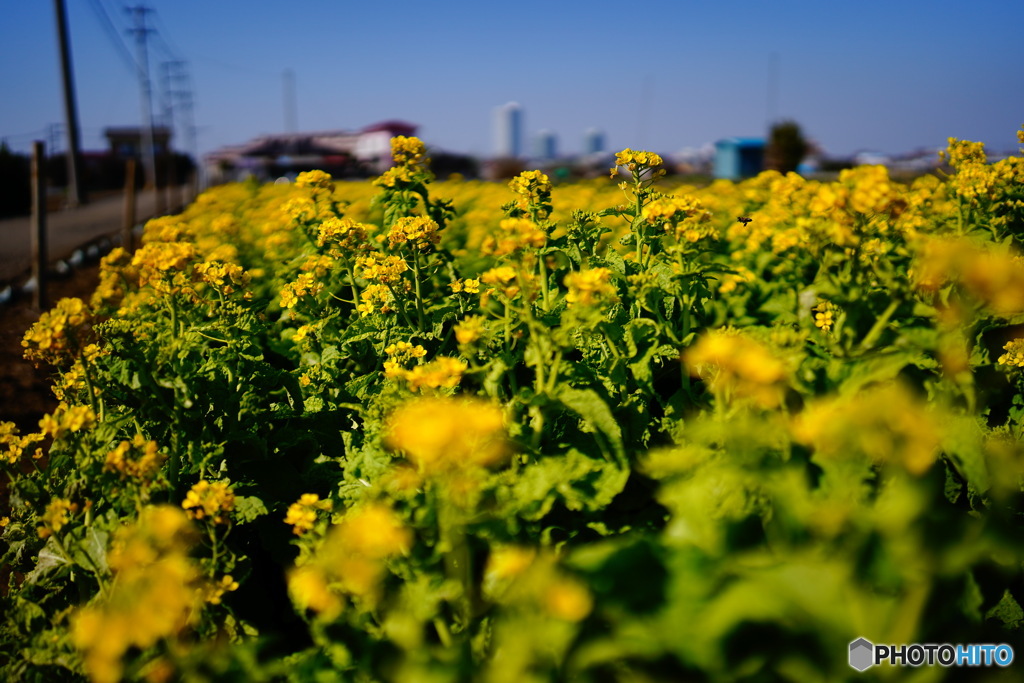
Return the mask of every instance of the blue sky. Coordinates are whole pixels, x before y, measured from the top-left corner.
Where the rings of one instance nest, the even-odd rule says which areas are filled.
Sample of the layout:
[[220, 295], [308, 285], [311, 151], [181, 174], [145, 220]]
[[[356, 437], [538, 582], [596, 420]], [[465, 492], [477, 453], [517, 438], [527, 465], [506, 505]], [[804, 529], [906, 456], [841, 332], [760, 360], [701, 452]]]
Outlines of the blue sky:
[[[286, 128], [283, 71], [294, 71], [298, 126], [300, 130], [355, 129], [389, 118], [416, 123], [429, 146], [487, 156], [493, 151], [493, 109], [513, 99], [523, 105], [527, 138], [543, 128], [558, 134], [560, 152], [578, 152], [586, 128], [602, 128], [611, 150], [631, 147], [671, 153], [728, 136], [763, 136], [770, 115], [794, 120], [829, 153], [838, 155], [866, 149], [887, 152], [942, 146], [948, 136], [984, 141], [993, 150], [1016, 150], [1015, 132], [1024, 121], [1024, 0], [862, 0], [858, 2], [758, 0], [616, 2], [460, 1], [408, 2], [149, 0], [153, 75], [161, 62], [177, 57], [188, 61], [200, 153]], [[48, 125], [64, 121], [52, 1], [7, 0], [0, 23], [0, 137], [16, 150], [26, 150], [33, 138], [46, 139]], [[133, 51], [125, 2], [117, 0], [67, 0], [83, 147], [102, 150], [104, 126], [139, 124], [140, 108], [137, 78], [115, 38]], [[772, 72], [777, 85], [773, 108], [768, 93]], [[104, 26], [99, 9], [104, 7], [114, 26]]]

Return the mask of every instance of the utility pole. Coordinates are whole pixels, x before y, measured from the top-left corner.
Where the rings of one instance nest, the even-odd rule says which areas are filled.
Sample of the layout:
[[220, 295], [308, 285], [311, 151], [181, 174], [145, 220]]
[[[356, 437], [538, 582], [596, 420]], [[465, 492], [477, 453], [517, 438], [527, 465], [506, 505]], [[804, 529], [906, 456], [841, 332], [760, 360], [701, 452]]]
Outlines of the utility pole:
[[776, 52], [772, 52], [769, 57], [767, 86], [766, 109], [767, 128], [770, 132], [771, 127], [776, 123], [778, 115], [779, 66], [779, 54]]
[[198, 167], [199, 162], [196, 141], [196, 130], [193, 111], [194, 105], [190, 78], [186, 61], [180, 60], [170, 60], [162, 63], [163, 72], [165, 105], [167, 112], [168, 126], [172, 120], [181, 136], [181, 141], [177, 148], [184, 151], [191, 157]]
[[146, 188], [156, 188], [156, 170], [152, 110], [152, 101], [147, 42], [149, 33], [153, 30], [146, 27], [146, 15], [152, 10], [142, 4], [125, 8], [133, 17], [136, 26], [128, 31], [134, 34], [136, 43], [136, 56], [139, 72], [141, 115], [141, 156], [143, 163]]
[[66, 152], [68, 181], [67, 185], [68, 205], [73, 208], [86, 201], [80, 170], [81, 155], [79, 137], [79, 128], [66, 15], [65, 0], [54, 0], [60, 56], [65, 117], [65, 126], [67, 131], [68, 143]]
[[48, 303], [47, 291], [48, 263], [46, 182], [45, 163], [45, 144], [41, 141], [34, 141], [32, 146], [31, 171], [32, 210], [31, 219], [31, 240], [32, 272], [36, 287], [33, 293], [33, 307], [38, 311], [42, 311]]
[[293, 133], [297, 132], [297, 110], [295, 80], [295, 72], [291, 68], [283, 70], [283, 91], [285, 123], [285, 133]]

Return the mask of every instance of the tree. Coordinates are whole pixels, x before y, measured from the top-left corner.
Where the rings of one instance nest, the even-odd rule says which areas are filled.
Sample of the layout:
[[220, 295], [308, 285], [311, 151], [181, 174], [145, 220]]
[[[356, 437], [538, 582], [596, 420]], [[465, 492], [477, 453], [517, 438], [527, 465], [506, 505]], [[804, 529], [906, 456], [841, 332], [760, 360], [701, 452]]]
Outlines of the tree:
[[769, 137], [769, 141], [766, 153], [765, 164], [766, 168], [784, 173], [795, 171], [809, 150], [809, 145], [804, 137], [799, 125], [793, 121], [783, 121], [772, 126]]

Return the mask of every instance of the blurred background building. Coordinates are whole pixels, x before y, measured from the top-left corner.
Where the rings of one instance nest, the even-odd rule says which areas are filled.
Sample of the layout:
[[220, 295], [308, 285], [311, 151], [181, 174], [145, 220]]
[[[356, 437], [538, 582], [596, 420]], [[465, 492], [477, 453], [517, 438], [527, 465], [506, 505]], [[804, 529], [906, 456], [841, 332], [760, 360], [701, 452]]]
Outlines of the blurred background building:
[[510, 102], [496, 109], [495, 114], [495, 157], [500, 158], [519, 158], [523, 156], [523, 112], [521, 106], [516, 102]]

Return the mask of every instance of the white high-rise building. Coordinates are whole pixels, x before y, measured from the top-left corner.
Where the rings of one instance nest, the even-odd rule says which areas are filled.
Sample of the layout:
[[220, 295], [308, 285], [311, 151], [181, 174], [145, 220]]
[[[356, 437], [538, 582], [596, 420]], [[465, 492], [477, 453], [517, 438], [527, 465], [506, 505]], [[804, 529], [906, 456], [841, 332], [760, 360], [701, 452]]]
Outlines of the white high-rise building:
[[603, 132], [596, 128], [590, 128], [584, 133], [583, 153], [586, 155], [596, 155], [605, 152], [605, 140]]
[[515, 102], [510, 102], [495, 109], [495, 157], [500, 158], [520, 158], [523, 154], [523, 112], [519, 104]]
[[533, 155], [535, 159], [542, 161], [547, 161], [554, 160], [557, 156], [557, 137], [551, 130], [540, 130], [535, 136], [533, 142], [534, 146]]

